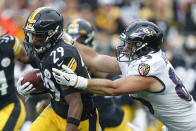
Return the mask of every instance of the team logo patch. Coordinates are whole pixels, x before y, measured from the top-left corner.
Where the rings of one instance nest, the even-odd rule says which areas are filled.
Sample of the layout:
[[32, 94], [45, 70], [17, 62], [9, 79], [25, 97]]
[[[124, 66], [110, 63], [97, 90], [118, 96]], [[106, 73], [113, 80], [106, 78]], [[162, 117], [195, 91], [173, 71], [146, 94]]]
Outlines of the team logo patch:
[[51, 78], [51, 72], [50, 74], [49, 70], [45, 69], [44, 72], [44, 76], [49, 79]]
[[2, 59], [1, 64], [2, 67], [8, 67], [9, 66], [11, 62], [10, 58], [6, 57]]
[[150, 69], [150, 66], [148, 64], [142, 63], [140, 65], [139, 63], [138, 70], [139, 74], [143, 76], [145, 76], [149, 73]]

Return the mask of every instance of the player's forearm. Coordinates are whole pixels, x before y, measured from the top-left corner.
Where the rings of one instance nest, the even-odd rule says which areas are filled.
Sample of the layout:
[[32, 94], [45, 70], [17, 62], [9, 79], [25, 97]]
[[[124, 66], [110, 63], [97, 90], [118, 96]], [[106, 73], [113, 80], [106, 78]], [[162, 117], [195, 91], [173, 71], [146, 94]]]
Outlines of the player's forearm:
[[23, 63], [27, 63], [29, 61], [29, 57], [26, 52], [24, 48], [22, 46], [21, 49], [20, 53], [16, 56], [15, 57], [17, 60]]
[[112, 96], [119, 95], [117, 94], [116, 93], [117, 87], [113, 81], [104, 79], [89, 79], [88, 82], [87, 88], [84, 90], [87, 90], [93, 93], [103, 95], [107, 95]]
[[[83, 83], [84, 87], [83, 89], [87, 90], [93, 93], [105, 95], [116, 96], [116, 95], [129, 94], [136, 93], [144, 90], [151, 91], [157, 91], [156, 87], [157, 88], [160, 90], [158, 90], [159, 92], [162, 88], [162, 87], [161, 83], [152, 77], [151, 77], [132, 76], [131, 76], [127, 78], [121, 78], [113, 81], [104, 79], [88, 79], [88, 81], [86, 86], [85, 88], [85, 83], [84, 85]], [[149, 90], [153, 88], [153, 90]]]
[[68, 119], [71, 118], [78, 120], [80, 120], [83, 109], [82, 111], [83, 107], [83, 105], [79, 103], [78, 104], [74, 104], [70, 106], [69, 106], [67, 123], [66, 131], [77, 131], [77, 129], [78, 125], [73, 123], [68, 122]]
[[35, 68], [39, 67], [38, 66], [39, 61], [38, 63], [39, 59], [37, 57], [32, 54], [27, 55], [26, 50], [25, 52], [24, 48], [21, 48], [21, 52], [17, 55], [19, 56], [16, 56], [16, 59], [21, 62], [25, 64], [30, 64]]
[[79, 102], [76, 100], [74, 100], [74, 103], [73, 101], [70, 105], [69, 103], [68, 115], [66, 116], [70, 117], [80, 120], [83, 109], [83, 105], [81, 101]]
[[[83, 105], [81, 99], [82, 98], [77, 98], [81, 96], [75, 96], [77, 95], [73, 96], [69, 101], [68, 99], [69, 106], [67, 118], [67, 124], [66, 131], [73, 131], [77, 130], [77, 120], [79, 123], [81, 116], [81, 115], [83, 111]], [[68, 121], [71, 119], [75, 119], [76, 120], [76, 124], [74, 121]], [[67, 100], [66, 97], [65, 99]]]

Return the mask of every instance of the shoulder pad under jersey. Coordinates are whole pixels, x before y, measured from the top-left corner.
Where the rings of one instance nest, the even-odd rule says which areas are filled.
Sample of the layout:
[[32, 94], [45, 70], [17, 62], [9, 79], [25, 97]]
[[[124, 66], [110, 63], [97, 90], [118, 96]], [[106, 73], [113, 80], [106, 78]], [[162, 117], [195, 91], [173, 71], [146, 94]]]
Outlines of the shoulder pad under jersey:
[[144, 56], [140, 59], [132, 61], [129, 66], [128, 69], [128, 76], [133, 75], [150, 76], [156, 76], [156, 74], [158, 74], [165, 65], [166, 67], [166, 65], [163, 59], [160, 54], [160, 52], [159, 52], [149, 55]]

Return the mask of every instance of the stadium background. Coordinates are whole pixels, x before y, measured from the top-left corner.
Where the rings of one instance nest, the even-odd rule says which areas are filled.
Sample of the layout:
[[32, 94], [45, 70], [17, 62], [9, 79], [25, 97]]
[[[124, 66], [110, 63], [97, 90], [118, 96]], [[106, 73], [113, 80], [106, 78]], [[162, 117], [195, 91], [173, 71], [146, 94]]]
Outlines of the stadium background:
[[[169, 59], [174, 65], [177, 70], [177, 74], [181, 76], [186, 87], [192, 94], [195, 99], [196, 97], [196, 39], [195, 35], [196, 25], [196, 0], [0, 0], [0, 26], [1, 34], [7, 33], [14, 36], [18, 37], [22, 43], [24, 36], [24, 34], [22, 29], [25, 23], [26, 19], [30, 12], [37, 8], [41, 6], [49, 6], [56, 9], [61, 12], [64, 17], [65, 29], [67, 24], [71, 21], [76, 18], [84, 18], [88, 20], [94, 27], [96, 31], [95, 42], [95, 46], [97, 51], [104, 54], [110, 55], [114, 55], [114, 51], [116, 47], [120, 42], [119, 35], [132, 20], [138, 18], [147, 19], [156, 23], [163, 31], [165, 36], [163, 48], [166, 52]], [[15, 73], [16, 82], [22, 72], [31, 68], [30, 64], [26, 66], [20, 63], [17, 63]], [[27, 113], [29, 113], [29, 109], [27, 105]], [[182, 62], [176, 61], [176, 60], [181, 59]], [[36, 116], [30, 115], [32, 117]]]

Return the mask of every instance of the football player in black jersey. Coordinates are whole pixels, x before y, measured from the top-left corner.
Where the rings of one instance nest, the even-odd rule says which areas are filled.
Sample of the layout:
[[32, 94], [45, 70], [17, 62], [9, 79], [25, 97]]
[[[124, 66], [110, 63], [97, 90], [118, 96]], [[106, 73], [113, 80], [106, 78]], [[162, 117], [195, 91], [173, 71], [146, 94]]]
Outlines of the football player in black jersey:
[[0, 130], [3, 131], [14, 131], [19, 130], [25, 119], [26, 114], [23, 102], [17, 97], [15, 84], [14, 75], [14, 71], [15, 59], [23, 63], [30, 63], [34, 66], [36, 66], [36, 58], [33, 56], [27, 56], [27, 54], [24, 49], [22, 45], [17, 38], [9, 35], [4, 35], [0, 36]]
[[[100, 124], [102, 128], [103, 131], [109, 131], [113, 130], [118, 131], [132, 131], [132, 129], [127, 125], [129, 124], [126, 123], [131, 122], [131, 112], [128, 110], [124, 110], [124, 111], [117, 105], [112, 97], [108, 96], [95, 96], [94, 99], [95, 105], [98, 109], [100, 117]], [[95, 32], [94, 34], [94, 29], [90, 23], [87, 20], [83, 19], [74, 19], [69, 25], [68, 23], [67, 33], [76, 41], [82, 44], [90, 47], [93, 48], [93, 43]], [[97, 72], [93, 69], [87, 67], [88, 70], [92, 78], [93, 77], [100, 77], [109, 78], [108, 76], [110, 76], [110, 80], [111, 79], [115, 79], [119, 77], [115, 76], [111, 77], [113, 75], [106, 74], [108, 73], [98, 72]]]
[[[63, 18], [61, 14], [55, 10], [47, 7], [41, 7], [32, 12], [28, 18], [25, 27], [24, 25], [25, 39], [26, 43], [29, 50], [35, 54], [40, 59], [40, 63], [39, 67], [41, 72], [45, 87], [48, 89], [51, 96], [51, 102], [48, 106], [38, 117], [33, 123], [30, 130], [35, 131], [39, 130], [44, 131], [53, 131], [62, 130], [71, 131], [75, 130], [86, 131], [95, 131], [99, 130], [99, 120], [98, 113], [95, 108], [93, 103], [92, 94], [88, 93], [88, 92], [70, 88], [64, 86], [60, 86], [55, 80], [52, 73], [52, 68], [62, 69], [62, 64], [66, 65], [73, 71], [78, 75], [84, 77], [89, 78], [89, 75], [81, 58], [80, 55], [74, 46], [71, 45], [62, 39], [63, 31]], [[18, 82], [18, 92], [25, 95], [32, 91], [33, 84], [29, 83], [21, 85], [22, 77]], [[28, 88], [30, 90], [24, 90]]]

